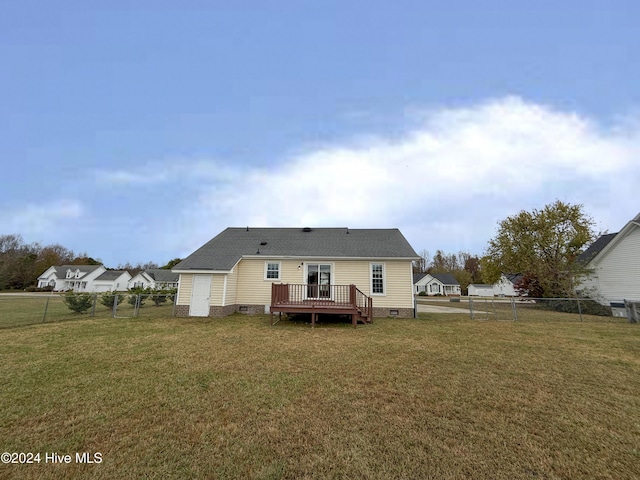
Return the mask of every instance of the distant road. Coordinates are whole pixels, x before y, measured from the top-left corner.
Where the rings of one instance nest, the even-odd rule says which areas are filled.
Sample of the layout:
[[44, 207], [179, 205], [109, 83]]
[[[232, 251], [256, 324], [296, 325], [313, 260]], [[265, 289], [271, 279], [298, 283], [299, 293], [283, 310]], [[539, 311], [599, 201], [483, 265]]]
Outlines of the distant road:
[[52, 296], [60, 295], [60, 293], [56, 292], [8, 292], [4, 293], [0, 293], [0, 296], [12, 296], [29, 297], [33, 297]]
[[437, 305], [428, 305], [417, 303], [417, 309], [418, 313], [460, 313], [469, 314], [469, 308], [450, 307]]

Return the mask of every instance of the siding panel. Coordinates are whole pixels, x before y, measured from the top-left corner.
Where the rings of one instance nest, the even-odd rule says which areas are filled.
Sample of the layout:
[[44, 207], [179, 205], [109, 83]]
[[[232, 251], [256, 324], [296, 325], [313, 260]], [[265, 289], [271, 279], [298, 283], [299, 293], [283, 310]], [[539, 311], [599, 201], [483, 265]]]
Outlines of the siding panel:
[[225, 305], [232, 305], [236, 304], [237, 288], [238, 272], [238, 268], [236, 267], [233, 272], [227, 275], [227, 285], [226, 298]]
[[215, 306], [222, 306], [222, 297], [224, 286], [224, 278], [227, 274], [213, 274], [212, 277], [211, 288], [210, 301], [210, 305]]
[[605, 255], [596, 267], [597, 277], [594, 282], [598, 287], [600, 295], [606, 302], [623, 299], [640, 301], [640, 228], [634, 228], [612, 248], [610, 252]]
[[192, 288], [193, 278], [193, 274], [180, 274], [179, 281], [179, 285], [177, 299], [177, 305], [189, 305], [190, 303]]
[[[374, 307], [413, 308], [413, 281], [410, 261], [392, 261], [372, 261], [385, 264], [385, 286], [386, 296], [373, 296]], [[264, 280], [265, 261], [270, 259], [243, 259], [238, 266], [236, 304], [270, 305], [271, 297], [271, 284], [275, 282]], [[318, 263], [331, 263], [333, 267], [332, 278], [332, 284], [355, 284], [365, 295], [370, 295], [370, 260], [340, 260], [332, 261], [322, 260]], [[274, 283], [305, 283], [304, 268], [298, 269], [300, 263], [315, 263], [317, 260], [273, 260], [281, 262], [281, 280]]]

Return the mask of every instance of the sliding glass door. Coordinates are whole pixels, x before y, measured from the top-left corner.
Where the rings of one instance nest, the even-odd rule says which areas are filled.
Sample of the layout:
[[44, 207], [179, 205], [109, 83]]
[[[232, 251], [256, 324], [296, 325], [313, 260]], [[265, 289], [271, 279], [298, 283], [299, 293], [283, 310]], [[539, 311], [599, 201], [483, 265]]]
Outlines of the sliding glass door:
[[326, 298], [330, 298], [331, 294], [330, 290], [331, 280], [331, 265], [327, 264], [307, 264], [307, 298], [311, 299]]

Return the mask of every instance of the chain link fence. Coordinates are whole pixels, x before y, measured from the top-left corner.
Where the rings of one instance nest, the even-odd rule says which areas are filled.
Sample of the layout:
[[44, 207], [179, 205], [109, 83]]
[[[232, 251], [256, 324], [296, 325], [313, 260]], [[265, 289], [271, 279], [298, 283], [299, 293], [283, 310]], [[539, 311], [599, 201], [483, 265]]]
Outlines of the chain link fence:
[[[107, 292], [103, 293], [63, 294], [58, 293], [46, 294], [31, 293], [0, 294], [0, 329], [42, 323], [68, 321], [90, 318], [154, 318], [175, 316], [175, 293], [120, 293]], [[455, 313], [468, 315], [472, 320], [525, 321], [606, 322], [640, 322], [640, 302], [620, 302], [617, 307], [608, 307], [586, 299], [549, 299], [491, 297], [417, 297], [417, 313], [450, 314]]]
[[[614, 308], [602, 305], [590, 299], [578, 298], [543, 298], [509, 297], [417, 297], [417, 305], [418, 313], [452, 313], [467, 314], [472, 320], [518, 321], [522, 322], [533, 321], [596, 322], [637, 322], [637, 313], [630, 316], [619, 312], [614, 316]], [[627, 308], [629, 312], [640, 312], [640, 305], [627, 302], [624, 305], [631, 305], [633, 309]], [[637, 309], [632, 305], [638, 305]]]
[[69, 321], [90, 318], [150, 318], [175, 316], [175, 293], [123, 293], [104, 292], [104, 293], [54, 294], [0, 294], [0, 329], [42, 323]]

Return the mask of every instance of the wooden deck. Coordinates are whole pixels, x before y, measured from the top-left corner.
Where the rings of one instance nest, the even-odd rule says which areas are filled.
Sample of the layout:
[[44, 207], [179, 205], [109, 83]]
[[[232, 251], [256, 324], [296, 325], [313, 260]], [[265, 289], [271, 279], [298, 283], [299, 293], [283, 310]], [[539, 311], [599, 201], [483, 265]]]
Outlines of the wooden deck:
[[319, 285], [297, 284], [272, 284], [272, 296], [270, 309], [271, 315], [271, 324], [274, 325], [274, 313], [278, 313], [280, 318], [282, 314], [310, 313], [312, 326], [316, 326], [317, 314], [350, 315], [354, 328], [358, 322], [367, 323], [373, 323], [373, 310], [372, 299], [364, 294], [354, 285]]

